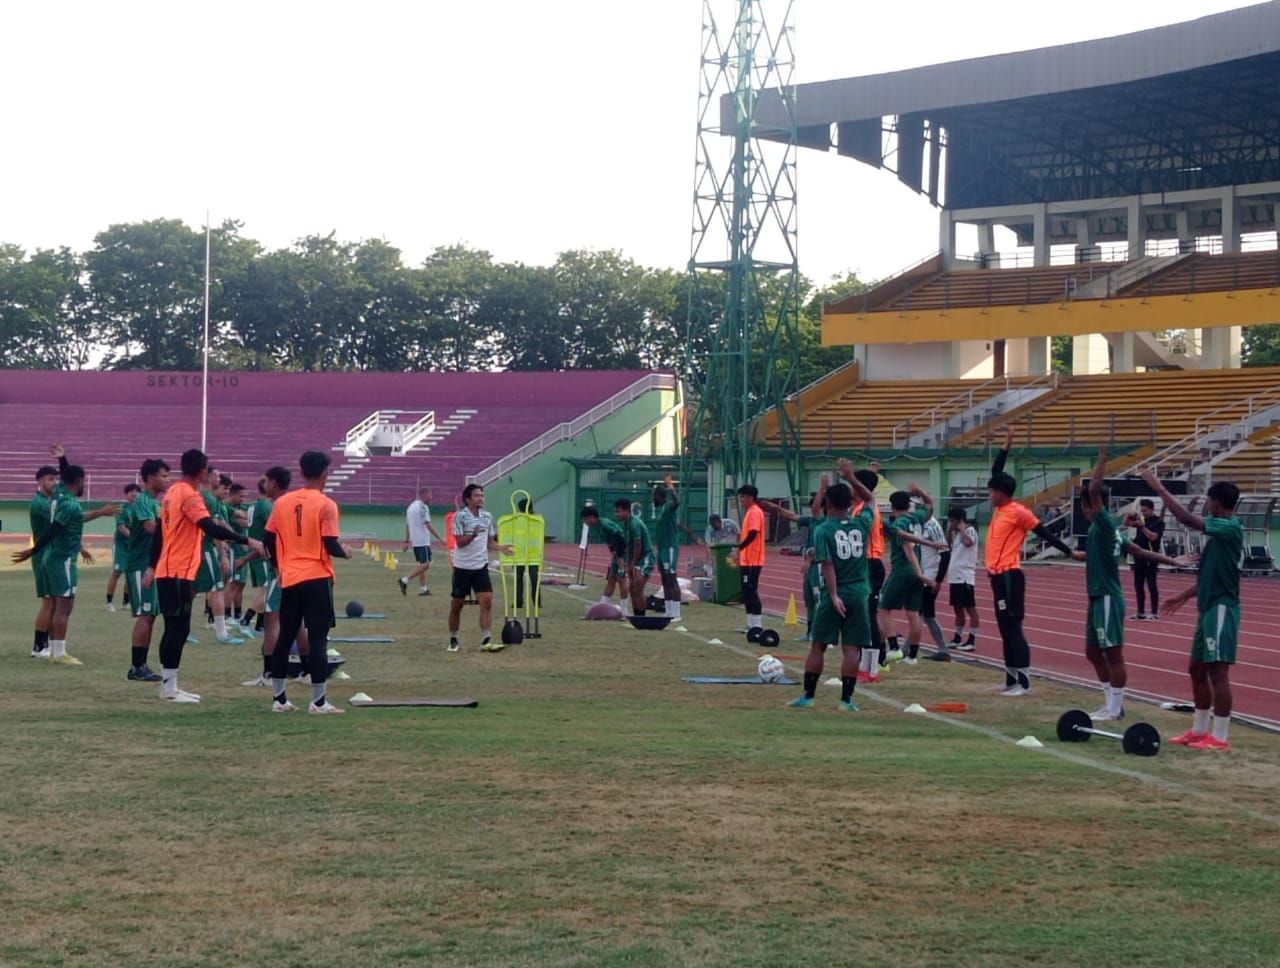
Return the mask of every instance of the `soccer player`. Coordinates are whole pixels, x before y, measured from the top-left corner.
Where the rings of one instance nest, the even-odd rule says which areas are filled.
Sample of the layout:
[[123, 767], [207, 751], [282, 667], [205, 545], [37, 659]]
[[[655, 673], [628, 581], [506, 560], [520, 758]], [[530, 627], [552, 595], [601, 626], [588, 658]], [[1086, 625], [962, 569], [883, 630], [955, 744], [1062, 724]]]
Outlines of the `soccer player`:
[[[975, 582], [978, 553], [978, 535], [976, 529], [968, 523], [965, 509], [952, 506], [948, 511], [947, 537], [951, 548], [951, 558], [948, 571], [949, 601], [954, 613], [954, 635], [952, 642], [956, 651], [971, 652], [976, 650], [976, 636], [981, 625], [976, 607]], [[965, 637], [966, 619], [968, 631]]]
[[1165, 603], [1166, 612], [1172, 614], [1194, 595], [1199, 615], [1192, 646], [1189, 669], [1195, 709], [1192, 727], [1169, 742], [1202, 750], [1225, 751], [1230, 748], [1228, 737], [1233, 698], [1230, 683], [1230, 667], [1236, 660], [1240, 622], [1239, 582], [1244, 550], [1244, 530], [1234, 511], [1239, 499], [1239, 487], [1229, 482], [1215, 482], [1206, 493], [1205, 506], [1206, 516], [1202, 518], [1186, 510], [1164, 487], [1150, 467], [1141, 474], [1173, 516], [1186, 527], [1207, 535], [1201, 551], [1196, 584]]
[[149, 567], [142, 577], [143, 589], [155, 584], [158, 607], [165, 621], [159, 647], [161, 667], [160, 699], [178, 704], [199, 703], [200, 695], [179, 689], [178, 677], [183, 649], [190, 633], [192, 606], [196, 593], [196, 579], [204, 557], [204, 537], [247, 545], [259, 554], [264, 550], [261, 543], [232, 531], [213, 516], [202, 493], [209, 472], [207, 456], [197, 448], [183, 452], [180, 462], [182, 478], [168, 488], [161, 503], [160, 526], [153, 532]]
[[153, 536], [159, 524], [160, 510], [159, 501], [169, 484], [170, 468], [162, 459], [148, 459], [142, 463], [139, 473], [143, 484], [130, 506], [127, 521], [129, 537], [124, 564], [134, 623], [131, 636], [131, 662], [126, 679], [133, 681], [160, 681], [161, 676], [148, 667], [148, 658], [155, 620], [159, 610], [157, 592], [154, 582], [144, 588], [143, 579], [149, 565]]
[[654, 486], [652, 498], [657, 518], [654, 534], [658, 570], [663, 589], [666, 616], [677, 622], [681, 621], [681, 591], [678, 578], [679, 544], [677, 533], [677, 512], [680, 505], [679, 497], [670, 474], [665, 474], [664, 479], [665, 484]]
[[[36, 471], [37, 489], [28, 507], [33, 545], [39, 542], [51, 522], [52, 507], [59, 481], [59, 471], [57, 467], [45, 464]], [[35, 631], [31, 658], [50, 658], [49, 635], [55, 604], [46, 587], [43, 571], [43, 552], [30, 556], [37, 598], [40, 602], [35, 621]]]
[[[886, 547], [886, 539], [881, 512], [876, 501], [872, 499], [868, 502], [873, 514], [873, 521], [868, 552], [869, 593], [868, 610], [871, 639], [875, 657], [873, 662], [870, 649], [863, 652], [863, 669], [860, 675], [865, 681], [876, 682], [880, 680], [879, 670], [887, 656], [879, 614], [880, 600], [886, 577], [884, 558]], [[837, 464], [839, 476], [853, 487], [854, 477], [868, 492], [874, 492], [880, 478], [876, 470], [864, 467], [855, 471], [848, 459], [843, 459]], [[851, 510], [855, 515], [861, 511], [858, 500]], [[861, 492], [854, 488], [855, 495]]]
[[66, 638], [78, 583], [77, 556], [83, 557], [87, 563], [92, 563], [93, 557], [83, 545], [83, 528], [85, 523], [100, 517], [117, 514], [118, 505], [107, 504], [91, 512], [85, 512], [77, 499], [83, 494], [85, 471], [77, 465], [67, 464], [60, 472], [60, 487], [50, 505], [51, 521], [36, 543], [12, 556], [15, 562], [22, 562], [40, 555], [44, 589], [55, 602], [49, 628], [49, 662], [60, 665], [79, 666], [83, 663], [66, 652]]
[[352, 556], [340, 543], [339, 511], [335, 502], [323, 493], [331, 460], [328, 454], [315, 450], [304, 452], [298, 460], [305, 486], [276, 498], [267, 527], [266, 548], [278, 570], [280, 585], [280, 614], [278, 631], [272, 654], [273, 712], [292, 712], [297, 708], [287, 699], [285, 687], [290, 649], [303, 625], [307, 631], [312, 699], [307, 711], [311, 714], [341, 714], [345, 711], [327, 701], [328, 631], [336, 624], [332, 591], [334, 576], [332, 557], [347, 558]]
[[420, 580], [419, 596], [429, 595], [427, 576], [432, 560], [431, 539], [443, 540], [432, 524], [429, 504], [432, 496], [431, 487], [420, 488], [417, 498], [406, 509], [405, 551], [412, 549], [417, 567], [406, 577], [398, 577], [398, 584], [401, 594], [406, 595], [410, 583], [415, 577]]
[[506, 646], [500, 641], [493, 641], [491, 633], [493, 592], [488, 567], [490, 552], [500, 550], [507, 554], [511, 553], [509, 546], [499, 545], [496, 539], [496, 527], [493, 517], [484, 507], [484, 489], [480, 484], [470, 483], [463, 489], [464, 506], [454, 514], [452, 533], [455, 537], [450, 608], [448, 623], [450, 638], [448, 651], [457, 652], [459, 648], [458, 634], [462, 609], [469, 594], [474, 594], [479, 605], [479, 626], [482, 639], [481, 651], [499, 652]]
[[803, 565], [802, 569], [803, 595], [806, 613], [806, 632], [796, 641], [812, 641], [812, 623], [818, 603], [823, 580], [820, 566], [816, 560], [816, 534], [818, 526], [826, 519], [826, 509], [822, 497], [830, 483], [828, 475], [823, 472], [818, 490], [812, 495], [808, 516], [802, 516], [773, 502], [765, 501], [759, 502], [768, 512], [776, 514], [806, 530], [802, 555]]
[[[1158, 618], [1159, 608], [1158, 571], [1159, 563], [1134, 554], [1132, 561], [1132, 571], [1137, 607], [1134, 619], [1154, 621]], [[1128, 516], [1124, 526], [1136, 528], [1130, 549], [1139, 548], [1160, 552], [1162, 547], [1165, 525], [1161, 517], [1154, 514], [1154, 502], [1147, 497], [1139, 501], [1140, 513]], [[1147, 611], [1146, 604], [1146, 594], [1149, 590], [1151, 606]]]
[[1106, 447], [1100, 447], [1096, 466], [1088, 486], [1081, 493], [1081, 510], [1090, 524], [1086, 539], [1086, 580], [1088, 600], [1085, 641], [1087, 658], [1102, 684], [1105, 698], [1104, 705], [1091, 716], [1094, 721], [1118, 720], [1124, 717], [1123, 699], [1127, 683], [1127, 672], [1123, 651], [1123, 628], [1125, 605], [1119, 575], [1119, 561], [1127, 549], [1139, 560], [1165, 563], [1173, 566], [1192, 565], [1190, 558], [1176, 560], [1143, 548], [1133, 547], [1110, 514], [1108, 508], [1109, 490], [1104, 483]]
[[[826, 647], [839, 643], [842, 647], [840, 711], [857, 712], [853, 697], [861, 664], [861, 653], [872, 651], [868, 612], [869, 584], [866, 555], [874, 519], [872, 494], [855, 477], [853, 485], [837, 483], [825, 489], [826, 520], [816, 524], [815, 556], [823, 572], [824, 579], [812, 626], [812, 641], [805, 665], [802, 696], [788, 704], [796, 708], [812, 708], [817, 685], [822, 675]], [[857, 493], [859, 510], [856, 514], [850, 511]]]
[[934, 582], [922, 591], [921, 618], [924, 627], [928, 629], [936, 645], [936, 651], [926, 658], [935, 661], [951, 662], [948, 645], [936, 616], [936, 603], [950, 566], [951, 554], [949, 541], [931, 506], [929, 516], [922, 526], [922, 535], [930, 544], [921, 545], [920, 559], [923, 573]]
[[[212, 619], [216, 641], [221, 644], [242, 645], [243, 639], [230, 635], [226, 618], [225, 589], [225, 574], [223, 568], [223, 548], [206, 532], [202, 542], [200, 568], [196, 578], [196, 592], [206, 594], [206, 610]], [[204, 486], [200, 493], [210, 515], [225, 533], [237, 534], [228, 524], [225, 504], [222, 499], [225, 494], [224, 475], [220, 475], [215, 468], [209, 467], [203, 478]]]
[[753, 484], [744, 484], [738, 488], [737, 495], [743, 513], [742, 538], [732, 555], [740, 570], [741, 591], [746, 619], [745, 631], [749, 633], [751, 628], [763, 628], [762, 605], [758, 590], [766, 555], [765, 548], [766, 531], [764, 513], [758, 502], [758, 489]]
[[[129, 516], [131, 506], [140, 490], [139, 484], [130, 483], [124, 486], [124, 502], [116, 516], [113, 538], [112, 569], [106, 589], [106, 611], [111, 612], [116, 611], [113, 600], [120, 576], [126, 573], [128, 548], [130, 536]], [[127, 579], [123, 603], [127, 607], [131, 598]]]
[[[890, 497], [890, 505], [893, 512], [887, 525], [891, 560], [890, 574], [881, 594], [880, 609], [885, 614], [885, 624], [888, 631], [889, 657], [901, 659], [908, 664], [916, 665], [923, 624], [921, 616], [924, 590], [936, 587], [936, 582], [925, 574], [918, 555], [911, 545], [931, 546], [937, 549], [947, 547], [943, 543], [929, 541], [915, 532], [933, 515], [932, 498], [914, 482], [908, 491], [894, 491]], [[905, 612], [908, 628], [906, 656], [899, 649], [895, 632], [895, 612]], [[922, 505], [913, 511], [911, 507], [913, 495], [920, 499]]]
[[1012, 444], [1013, 430], [1007, 427], [1004, 448], [997, 454], [988, 483], [988, 495], [993, 510], [988, 532], [985, 561], [993, 593], [997, 624], [1001, 636], [1005, 669], [1005, 683], [999, 693], [1007, 698], [1030, 694], [1030, 649], [1022, 625], [1025, 614], [1025, 577], [1021, 568], [1021, 550], [1028, 533], [1033, 533], [1065, 555], [1080, 561], [1085, 560], [1085, 552], [1074, 551], [1049, 532], [1029, 508], [1013, 500], [1017, 481], [1003, 469]]
[[[281, 597], [279, 576], [269, 555], [258, 556], [251, 554], [247, 562], [250, 578], [258, 593], [255, 603], [263, 636], [261, 651], [263, 665], [260, 675], [254, 679], [242, 682], [242, 686], [259, 687], [272, 687], [272, 664], [275, 645], [278, 639]], [[248, 536], [264, 542], [274, 502], [288, 492], [292, 479], [292, 473], [282, 466], [273, 466], [266, 471], [258, 483], [259, 497], [249, 509]], [[297, 638], [300, 653], [309, 648], [305, 626], [298, 631]], [[256, 609], [250, 609], [245, 618], [245, 624], [251, 622]]]
[[627, 545], [626, 533], [616, 520], [600, 518], [598, 509], [593, 505], [588, 505], [581, 510], [580, 518], [590, 527], [599, 528], [611, 555], [611, 561], [606, 573], [606, 582], [600, 600], [600, 604], [611, 604], [613, 595], [617, 590], [620, 600], [620, 605], [628, 599], [628, 590], [624, 557]]
[[[224, 617], [230, 612], [229, 632], [243, 633], [250, 637], [254, 635], [252, 628], [244, 631], [242, 620], [243, 596], [247, 575], [247, 559], [251, 553], [242, 546], [236, 545], [231, 550], [231, 567], [227, 575], [226, 603], [224, 609]], [[244, 486], [238, 483], [229, 483], [224, 511], [228, 526], [237, 533], [245, 534], [249, 518], [244, 505]]]
[[622, 528], [626, 539], [626, 549], [622, 557], [622, 564], [628, 587], [633, 615], [645, 615], [646, 607], [645, 585], [654, 565], [653, 544], [647, 527], [640, 516], [635, 513], [630, 498], [619, 498], [615, 503], [615, 517]]

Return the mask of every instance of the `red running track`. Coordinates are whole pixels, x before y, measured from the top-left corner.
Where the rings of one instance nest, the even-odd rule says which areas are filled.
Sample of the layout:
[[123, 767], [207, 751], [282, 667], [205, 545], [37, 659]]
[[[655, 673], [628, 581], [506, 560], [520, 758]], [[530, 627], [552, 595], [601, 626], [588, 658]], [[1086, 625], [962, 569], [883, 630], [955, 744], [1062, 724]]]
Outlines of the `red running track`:
[[[1097, 683], [1091, 667], [1084, 657], [1084, 620], [1087, 602], [1083, 565], [1028, 566], [1025, 631], [1032, 648], [1033, 672], [1070, 682]], [[1244, 578], [1241, 587], [1242, 622], [1240, 652], [1232, 672], [1235, 712], [1280, 728], [1280, 583], [1267, 578]], [[1196, 612], [1191, 600], [1175, 616], [1164, 616], [1155, 622], [1126, 621], [1125, 648], [1131, 694], [1152, 700], [1189, 702], [1190, 689], [1186, 671]], [[794, 595], [803, 620], [802, 573], [799, 558], [770, 554], [762, 576], [761, 595], [767, 614], [784, 616], [790, 596]], [[1002, 666], [1001, 649], [986, 575], [978, 573], [977, 595], [981, 624], [976, 657]], [[547, 561], [572, 571], [577, 568], [580, 553], [576, 546], [548, 545]], [[1161, 570], [1160, 595], [1168, 599], [1195, 581], [1191, 574], [1175, 574]], [[602, 578], [608, 559], [603, 547], [591, 546], [587, 573]], [[944, 589], [938, 611], [939, 621], [949, 639], [953, 630], [952, 613]], [[1135, 609], [1132, 588], [1127, 569], [1122, 575], [1130, 614]]]

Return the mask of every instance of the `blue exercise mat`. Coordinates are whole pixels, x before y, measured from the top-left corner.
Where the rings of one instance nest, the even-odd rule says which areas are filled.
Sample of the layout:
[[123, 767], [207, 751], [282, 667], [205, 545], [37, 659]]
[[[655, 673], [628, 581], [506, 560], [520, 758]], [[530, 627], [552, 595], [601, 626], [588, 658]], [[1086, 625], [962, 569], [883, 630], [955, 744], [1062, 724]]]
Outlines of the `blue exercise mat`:
[[706, 684], [739, 685], [743, 684], [756, 685], [797, 685], [798, 681], [784, 678], [775, 682], [767, 683], [758, 676], [754, 677], [684, 677], [684, 681], [696, 684]]

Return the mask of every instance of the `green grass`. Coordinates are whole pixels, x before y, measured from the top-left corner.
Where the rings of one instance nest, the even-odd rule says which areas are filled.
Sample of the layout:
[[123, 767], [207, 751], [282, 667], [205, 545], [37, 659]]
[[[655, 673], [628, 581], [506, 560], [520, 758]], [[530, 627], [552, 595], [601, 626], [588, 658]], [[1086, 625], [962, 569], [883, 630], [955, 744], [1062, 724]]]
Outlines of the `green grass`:
[[[546, 589], [542, 638], [493, 656], [478, 654], [474, 607], [464, 614], [464, 652], [444, 653], [445, 574], [437, 569], [430, 599], [400, 598], [390, 573], [363, 559], [341, 565], [338, 598], [356, 597], [391, 618], [344, 632], [394, 634], [396, 645], [341, 645], [352, 680], [332, 686], [331, 696], [476, 696], [479, 709], [351, 710], [344, 717], [272, 716], [266, 692], [237, 685], [257, 672], [256, 647], [189, 646], [182, 682], [206, 697], [199, 707], [164, 706], [151, 685], [126, 682], [128, 617], [101, 612], [104, 568], [86, 568], [69, 642], [84, 669], [55, 668], [26, 658], [33, 601], [28, 570], [0, 569], [5, 689], [0, 704], [0, 913], [0, 965], [37, 966], [578, 965], [582, 966], [1175, 964], [1270, 965], [1280, 962], [1280, 935], [1273, 914], [1280, 877], [1280, 740], [1236, 727], [1231, 754], [1216, 757], [1168, 747], [1157, 759], [1126, 758], [1116, 743], [1062, 746], [1050, 737], [1059, 711], [1088, 701], [1066, 688], [1039, 685], [1029, 702], [993, 698], [990, 673], [962, 666], [897, 668], [852, 717], [835, 713], [836, 689], [823, 686], [814, 712], [782, 709], [789, 688], [691, 687], [682, 675], [750, 675], [757, 652], [727, 632], [739, 616], [711, 605], [687, 606], [687, 632], [648, 633], [580, 620], [584, 602], [559, 589]], [[947, 718], [903, 716], [902, 702], [969, 701], [970, 714]], [[1167, 737], [1186, 720], [1142, 709]], [[1045, 751], [1017, 749], [1011, 741], [1029, 733], [1046, 741]]]

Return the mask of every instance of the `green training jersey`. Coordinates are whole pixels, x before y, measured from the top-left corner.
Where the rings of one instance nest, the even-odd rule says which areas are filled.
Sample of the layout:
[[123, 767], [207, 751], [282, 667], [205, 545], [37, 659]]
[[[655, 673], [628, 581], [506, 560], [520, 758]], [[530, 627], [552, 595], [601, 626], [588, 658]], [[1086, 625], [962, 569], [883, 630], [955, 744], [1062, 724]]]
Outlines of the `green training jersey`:
[[127, 547], [128, 538], [119, 532], [121, 526], [131, 529], [130, 519], [131, 502], [125, 501], [121, 506], [115, 517], [113, 536], [113, 541], [116, 547], [122, 549]]
[[1201, 614], [1220, 605], [1238, 606], [1240, 570], [1244, 548], [1243, 528], [1238, 518], [1206, 517], [1205, 522], [1206, 541], [1201, 552], [1197, 585], [1197, 604]]
[[145, 522], [156, 522], [158, 527], [160, 504], [149, 492], [144, 490], [138, 494], [130, 508], [127, 524], [130, 530], [126, 554], [126, 569], [130, 572], [144, 571], [149, 567], [153, 534], [144, 527]]
[[78, 499], [65, 490], [57, 499], [53, 506], [53, 522], [61, 525], [61, 529], [47, 547], [47, 554], [55, 559], [74, 559], [81, 547], [85, 515]]
[[245, 509], [248, 515], [247, 533], [249, 537], [260, 541], [264, 540], [266, 532], [266, 526], [271, 514], [273, 502], [264, 497], [259, 497], [252, 505], [248, 505]]
[[1112, 597], [1123, 603], [1123, 592], [1119, 571], [1120, 561], [1130, 543], [1127, 534], [1120, 530], [1106, 509], [1100, 509], [1088, 529], [1086, 540], [1086, 584], [1088, 598]]
[[677, 530], [677, 513], [678, 505], [668, 493], [668, 499], [658, 510], [654, 533], [654, 539], [659, 548], [670, 548], [678, 545]]
[[599, 527], [605, 543], [613, 554], [618, 555], [622, 554], [626, 551], [627, 534], [626, 529], [616, 520], [605, 518], [599, 518]]
[[[842, 598], [868, 594], [870, 586], [867, 557], [870, 545], [870, 533], [874, 523], [874, 511], [866, 504], [856, 513], [850, 513], [841, 518], [824, 520], [814, 527], [816, 560], [819, 564], [830, 561], [835, 571], [838, 595]], [[825, 587], [822, 595], [828, 595]]]
[[[209, 491], [201, 489], [200, 494], [211, 516], [219, 523], [225, 523], [224, 504]], [[204, 534], [202, 541], [202, 550], [208, 552], [215, 550], [214, 539]]]
[[902, 540], [901, 534], [918, 535], [918, 528], [932, 515], [928, 508], [922, 506], [914, 511], [899, 514], [886, 524], [890, 545], [892, 574], [903, 575], [914, 572], [911, 563], [906, 559], [908, 554], [915, 556], [918, 562], [918, 552], [914, 550], [919, 545]]
[[624, 527], [627, 545], [624, 557], [630, 562], [637, 539], [640, 543], [639, 559], [652, 553], [653, 546], [649, 530], [641, 518], [633, 514]]
[[50, 525], [53, 511], [53, 499], [38, 489], [31, 500], [29, 511], [32, 538], [33, 542], [38, 542]]

